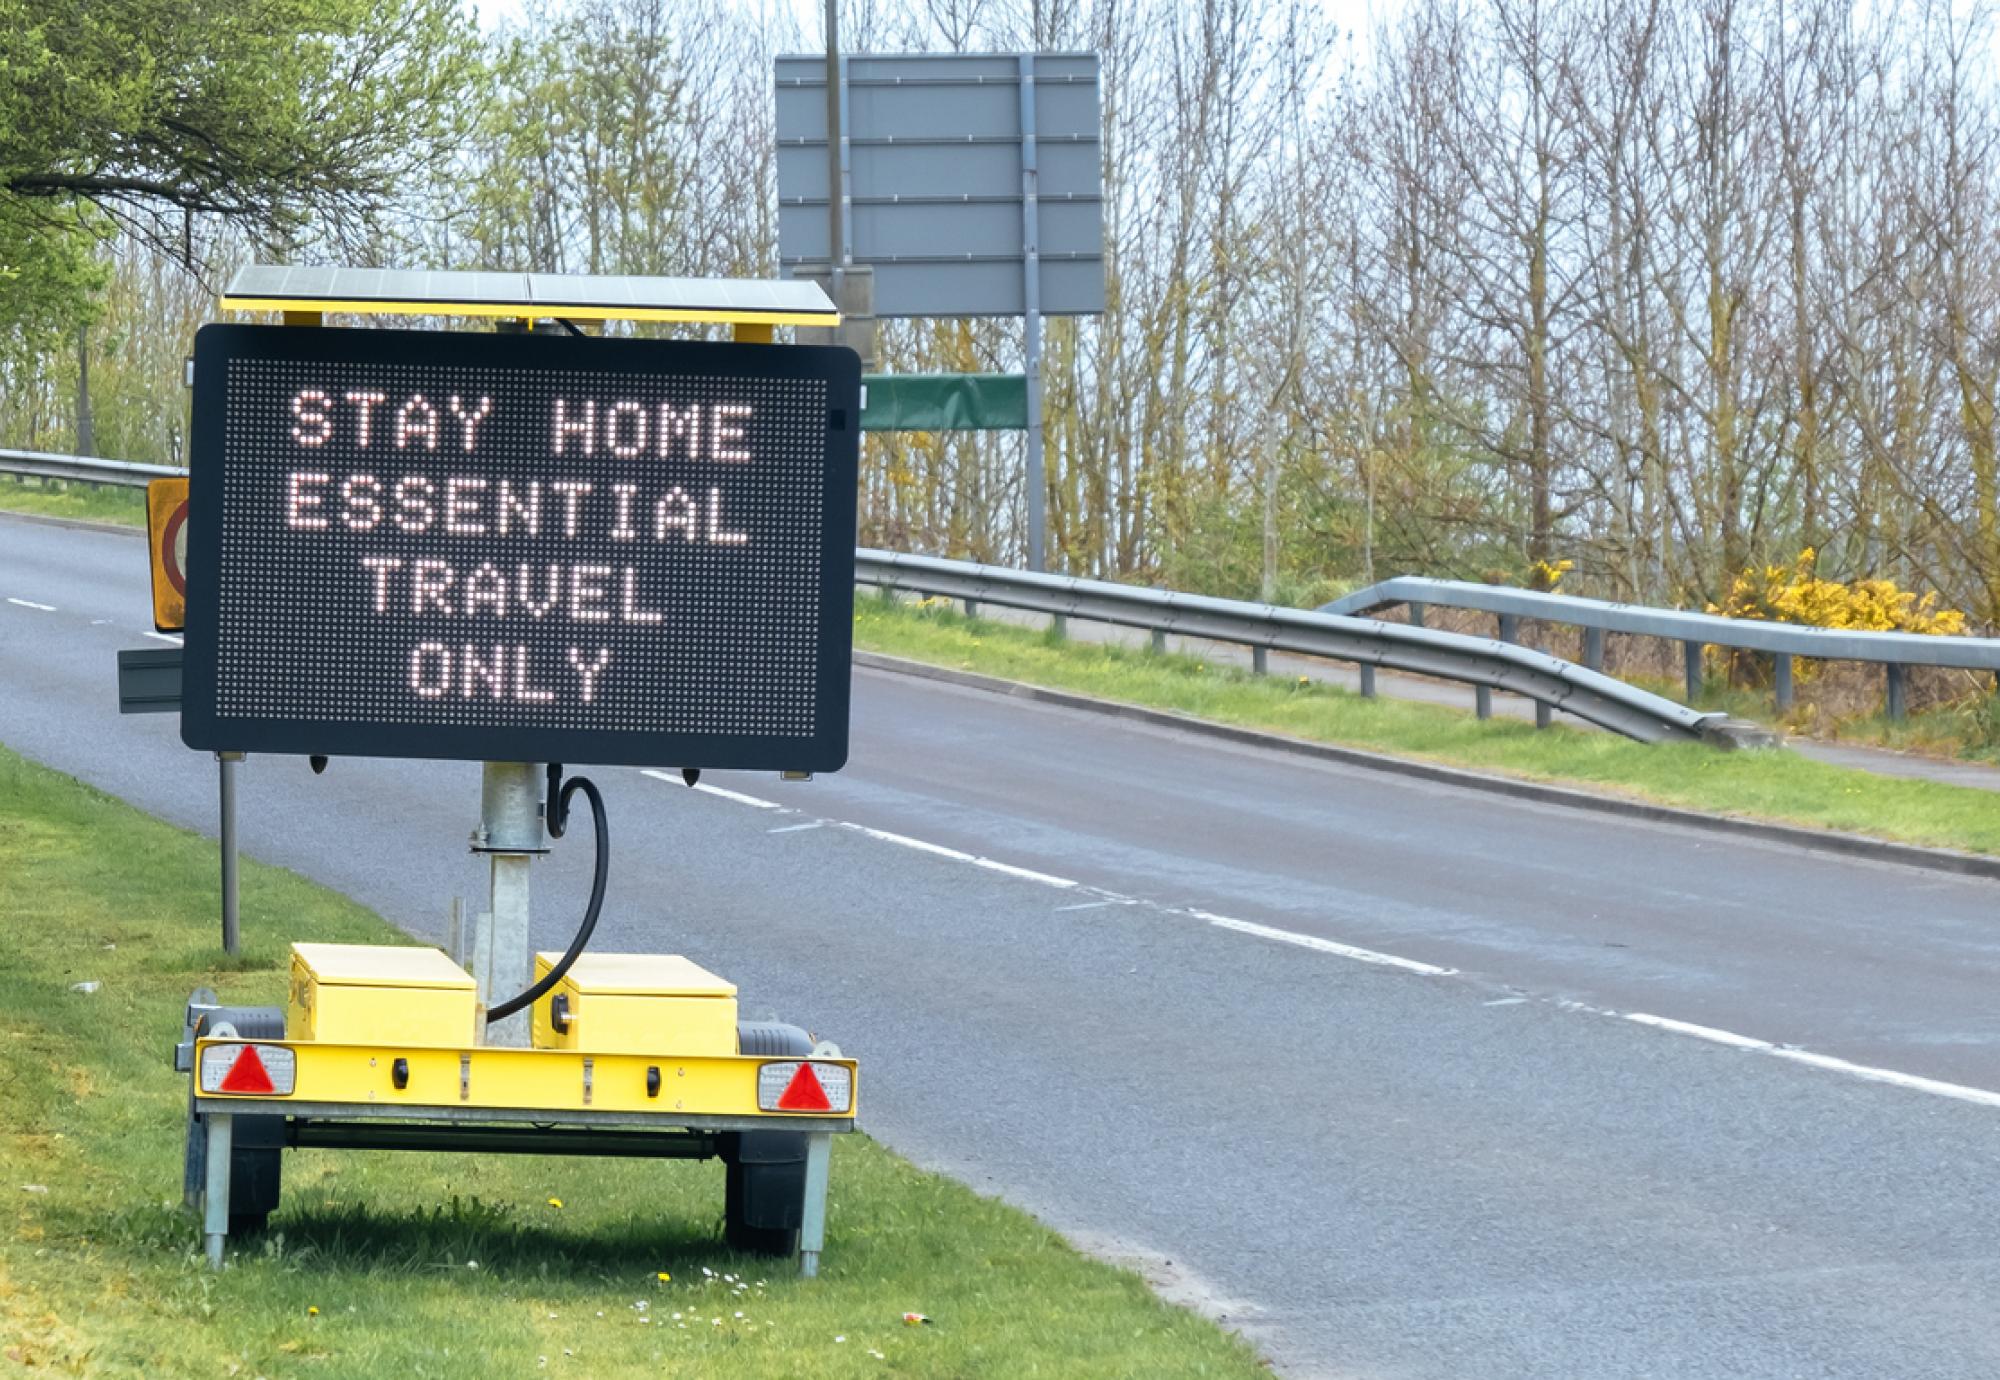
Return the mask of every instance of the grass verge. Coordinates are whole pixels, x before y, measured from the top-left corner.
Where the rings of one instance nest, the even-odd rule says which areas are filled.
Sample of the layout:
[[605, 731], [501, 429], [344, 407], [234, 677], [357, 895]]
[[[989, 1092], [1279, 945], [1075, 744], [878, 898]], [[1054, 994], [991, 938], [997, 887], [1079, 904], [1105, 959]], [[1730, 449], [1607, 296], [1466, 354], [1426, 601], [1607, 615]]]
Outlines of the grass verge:
[[13, 511], [142, 527], [146, 524], [145, 491], [141, 489], [92, 485], [62, 481], [0, 476], [0, 509]]
[[[213, 846], [0, 749], [0, 1077], [0, 1191], [15, 1221], [0, 1243], [0, 1368], [89, 1375], [568, 1376], [1256, 1376], [1265, 1372], [1246, 1345], [1152, 1295], [1136, 1276], [1085, 1258], [1025, 1215], [903, 1162], [861, 1134], [836, 1140], [823, 1277], [801, 1282], [786, 1263], [733, 1255], [720, 1245], [721, 1171], [717, 1165], [315, 1151], [288, 1152], [284, 1199], [265, 1238], [242, 1242], [219, 1277], [200, 1262], [196, 1223], [178, 1204], [185, 1082], [167, 1060], [187, 992], [207, 983], [235, 1002], [281, 1001], [286, 940], [392, 941], [391, 928], [358, 905], [283, 870], [246, 863], [241, 877], [246, 953], [219, 963]], [[935, 1326], [904, 1327], [910, 1310], [934, 1317]]]
[[1047, 634], [991, 620], [966, 618], [941, 600], [917, 606], [866, 596], [857, 601], [856, 645], [865, 649], [1283, 734], [1598, 790], [1717, 814], [1740, 815], [1981, 853], [2000, 853], [2000, 793], [1885, 776], [1818, 763], [1789, 753], [1722, 752], [1696, 744], [1641, 745], [1610, 734], [1476, 718], [1454, 710], [1381, 698], [1370, 700], [1324, 683], [1260, 676], [1184, 656], [1056, 639]]

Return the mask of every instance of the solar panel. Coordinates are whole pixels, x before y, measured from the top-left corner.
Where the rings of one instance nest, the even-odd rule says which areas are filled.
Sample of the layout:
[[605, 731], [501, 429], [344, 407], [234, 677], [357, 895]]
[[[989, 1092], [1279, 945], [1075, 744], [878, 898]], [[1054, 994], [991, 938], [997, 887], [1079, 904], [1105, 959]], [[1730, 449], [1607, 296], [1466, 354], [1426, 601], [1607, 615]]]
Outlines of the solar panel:
[[826, 326], [840, 323], [834, 304], [816, 283], [799, 280], [709, 279], [632, 276], [531, 274], [473, 271], [390, 270], [342, 267], [295, 267], [259, 264], [240, 269], [219, 301], [224, 310], [251, 311], [336, 312], [367, 315], [444, 315]]

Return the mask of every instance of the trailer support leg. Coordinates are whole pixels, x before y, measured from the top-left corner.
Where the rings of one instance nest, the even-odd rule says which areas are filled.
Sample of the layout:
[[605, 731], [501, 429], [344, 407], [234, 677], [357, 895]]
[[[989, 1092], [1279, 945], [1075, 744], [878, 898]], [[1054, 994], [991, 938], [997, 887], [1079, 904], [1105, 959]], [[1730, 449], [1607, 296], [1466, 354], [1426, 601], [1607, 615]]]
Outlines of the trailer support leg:
[[230, 1176], [233, 1117], [227, 1114], [206, 1114], [202, 1119], [206, 1143], [205, 1154], [204, 1228], [206, 1255], [211, 1269], [221, 1270], [229, 1222], [231, 1190]]
[[831, 1133], [815, 1132], [808, 1135], [804, 1199], [800, 1235], [800, 1269], [802, 1276], [809, 1278], [817, 1276], [820, 1255], [823, 1250], [829, 1169]]

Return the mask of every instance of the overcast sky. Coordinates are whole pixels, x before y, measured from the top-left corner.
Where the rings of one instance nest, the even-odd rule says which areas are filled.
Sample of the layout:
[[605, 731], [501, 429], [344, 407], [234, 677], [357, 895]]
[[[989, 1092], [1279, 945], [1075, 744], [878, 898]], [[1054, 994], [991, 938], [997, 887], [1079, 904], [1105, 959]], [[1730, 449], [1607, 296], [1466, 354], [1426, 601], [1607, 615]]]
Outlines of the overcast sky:
[[[1375, 17], [1400, 8], [1400, 0], [1319, 0], [1323, 12], [1341, 28], [1353, 30], [1365, 36], [1372, 27]], [[477, 10], [484, 27], [489, 29], [508, 19], [520, 17], [524, 0], [469, 0], [469, 7]], [[820, 18], [824, 10], [824, 0], [774, 0], [775, 3], [789, 3], [797, 14], [803, 31], [816, 36], [820, 31]]]

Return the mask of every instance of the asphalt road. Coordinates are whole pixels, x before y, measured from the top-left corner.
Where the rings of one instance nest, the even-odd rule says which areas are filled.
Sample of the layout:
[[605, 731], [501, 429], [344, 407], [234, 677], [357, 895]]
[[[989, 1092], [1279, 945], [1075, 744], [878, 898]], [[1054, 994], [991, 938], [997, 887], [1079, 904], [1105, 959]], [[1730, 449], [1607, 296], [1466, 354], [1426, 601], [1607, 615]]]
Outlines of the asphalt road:
[[[853, 766], [810, 784], [712, 777], [759, 804], [614, 768], [599, 772], [612, 812], [614, 863], [600, 946], [681, 950], [739, 983], [745, 1013], [800, 1019], [863, 1060], [867, 1127], [898, 1150], [1036, 1212], [1096, 1250], [1131, 1257], [1246, 1332], [1289, 1374], [1386, 1377], [1961, 1377], [2000, 1373], [1999, 1108], [1642, 1025], [1636, 1011], [1910, 1075], [2000, 1090], [1994, 885], [1505, 800], [879, 673], [857, 675]], [[179, 745], [172, 716], [117, 717], [112, 652], [147, 643], [144, 548], [134, 539], [0, 519], [0, 741], [182, 824], [213, 829], [214, 766]], [[343, 760], [317, 779], [298, 760], [252, 759], [241, 774], [245, 851], [343, 889], [424, 938], [440, 934], [449, 897], [481, 890], [463, 842], [477, 812], [477, 765]], [[538, 874], [538, 941], [560, 948], [587, 883], [588, 847], [563, 843]], [[827, 1268], [839, 1269], [838, 1182]]]

